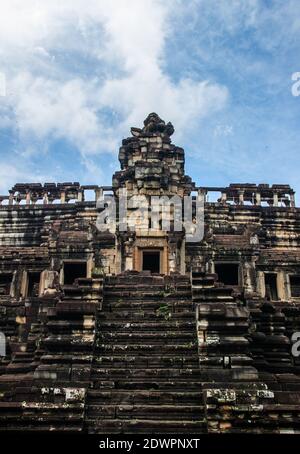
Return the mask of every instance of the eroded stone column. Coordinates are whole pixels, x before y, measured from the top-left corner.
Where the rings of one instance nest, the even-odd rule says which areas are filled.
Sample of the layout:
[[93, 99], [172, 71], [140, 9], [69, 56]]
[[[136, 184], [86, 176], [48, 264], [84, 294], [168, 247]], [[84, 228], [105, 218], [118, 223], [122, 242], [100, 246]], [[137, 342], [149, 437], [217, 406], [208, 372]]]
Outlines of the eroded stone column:
[[58, 273], [57, 271], [49, 270], [44, 270], [41, 274], [39, 292], [39, 296], [47, 296], [51, 297], [55, 296], [58, 291], [58, 286], [59, 278]]
[[62, 204], [66, 203], [66, 193], [65, 191], [61, 191], [60, 196], [60, 200]]
[[78, 194], [77, 198], [78, 202], [83, 202], [84, 200], [84, 192], [83, 190], [79, 190], [78, 193]]
[[257, 290], [261, 297], [264, 298], [265, 296], [266, 291], [265, 288], [265, 283], [264, 272], [262, 271], [258, 271], [257, 276]]
[[244, 204], [244, 191], [240, 190], [239, 192], [238, 190], [239, 200], [239, 204], [242, 205]]
[[185, 245], [185, 240], [183, 239], [181, 244], [180, 255], [180, 273], [184, 275], [186, 271], [186, 262]]
[[199, 189], [198, 192], [198, 197], [203, 197], [204, 203], [207, 201], [207, 191], [203, 189]]
[[28, 189], [28, 191], [26, 191], [26, 205], [30, 205], [31, 201], [31, 193]]
[[291, 207], [295, 207], [295, 194], [293, 193], [291, 194], [290, 195], [290, 201]]
[[278, 299], [281, 300], [285, 300], [286, 298], [285, 277], [285, 272], [283, 271], [278, 271], [277, 274], [277, 289]]
[[244, 263], [242, 266], [242, 270], [243, 282], [244, 289], [246, 293], [250, 294], [253, 292], [253, 288], [252, 281], [251, 273], [253, 269], [253, 263], [245, 262]]
[[256, 192], [255, 197], [256, 205], [261, 205], [261, 194], [258, 192]]
[[43, 204], [48, 204], [49, 202], [48, 197], [48, 193], [46, 193], [48, 192], [44, 193], [43, 200]]
[[227, 195], [226, 192], [222, 192], [221, 197], [221, 203], [224, 204], [225, 204], [227, 199]]
[[95, 191], [95, 198], [96, 202], [103, 197], [103, 190], [100, 186], [99, 188], [96, 188]]
[[13, 205], [14, 198], [14, 194], [13, 191], [9, 191], [9, 205]]

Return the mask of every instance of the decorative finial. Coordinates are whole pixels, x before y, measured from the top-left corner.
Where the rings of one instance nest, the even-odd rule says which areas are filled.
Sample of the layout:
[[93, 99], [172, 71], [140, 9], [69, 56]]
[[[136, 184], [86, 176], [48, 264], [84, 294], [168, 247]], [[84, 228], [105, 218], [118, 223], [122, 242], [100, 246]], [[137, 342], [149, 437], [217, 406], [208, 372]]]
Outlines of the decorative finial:
[[173, 124], [169, 122], [166, 124], [164, 120], [163, 120], [155, 113], [150, 113], [144, 121], [144, 126], [142, 129], [138, 128], [131, 128], [131, 131], [133, 135], [137, 137], [142, 135], [145, 134], [164, 134], [168, 136], [170, 136], [174, 133], [174, 129]]

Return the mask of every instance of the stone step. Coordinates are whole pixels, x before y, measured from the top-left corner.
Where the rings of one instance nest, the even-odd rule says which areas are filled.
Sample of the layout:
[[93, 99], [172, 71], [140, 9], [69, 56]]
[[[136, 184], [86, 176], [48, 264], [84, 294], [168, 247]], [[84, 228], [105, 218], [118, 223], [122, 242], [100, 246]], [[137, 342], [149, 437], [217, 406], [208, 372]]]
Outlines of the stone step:
[[203, 289], [199, 288], [199, 289], [195, 288], [194, 290], [193, 288], [193, 300], [194, 302], [203, 303], [207, 304], [207, 303], [211, 304], [226, 303], [234, 303], [235, 301], [234, 297], [229, 296], [220, 294], [216, 299], [216, 296], [214, 295], [207, 296], [203, 294]]
[[92, 318], [88, 319], [87, 318], [84, 320], [54, 320], [47, 322], [47, 328], [53, 333], [61, 333], [65, 334], [74, 332], [79, 331], [85, 331], [94, 329], [95, 323], [95, 322]]
[[103, 321], [101, 324], [101, 331], [104, 332], [108, 331], [112, 332], [117, 331], [122, 331], [126, 330], [126, 332], [149, 331], [156, 332], [160, 330], [166, 331], [167, 330], [173, 329], [173, 330], [177, 329], [181, 332], [186, 331], [191, 331], [193, 332], [196, 328], [196, 320], [190, 321], [173, 321], [172, 318], [165, 320], [163, 318], [162, 322], [157, 316], [158, 320], [146, 321], [141, 322], [129, 321]]
[[171, 434], [178, 433], [182, 434], [187, 433], [206, 433], [206, 424], [204, 420], [186, 420], [182, 419], [168, 420], [138, 419], [133, 419], [131, 418], [122, 420], [118, 419], [94, 420], [88, 420], [87, 424], [89, 428], [89, 433], [94, 434], [118, 433], [129, 434], [141, 433], [150, 434]]
[[[143, 300], [153, 300], [170, 299], [174, 298], [174, 294], [160, 291], [154, 291], [150, 290], [142, 292], [138, 291], [135, 289], [130, 290], [117, 290], [104, 293], [104, 297], [105, 301], [109, 301], [121, 298], [124, 299], [130, 299], [142, 301]], [[182, 290], [178, 291], [176, 297], [183, 298], [191, 299], [191, 293], [190, 288], [186, 290]]]
[[[157, 311], [151, 310], [141, 310], [137, 311], [124, 309], [118, 311], [112, 312], [107, 311], [106, 308], [103, 311], [99, 311], [98, 316], [98, 320], [102, 326], [104, 320], [110, 322], [127, 320], [138, 323], [140, 321], [144, 323], [149, 321], [153, 322], [156, 320], [161, 321], [159, 320], [165, 321], [165, 318], [162, 313], [160, 316]], [[180, 321], [178, 322], [193, 321], [195, 324], [196, 315], [194, 310], [186, 310], [188, 311], [172, 312], [169, 321]]]
[[197, 379], [192, 377], [190, 378], [186, 377], [184, 378], [176, 377], [173, 381], [172, 377], [168, 379], [164, 378], [158, 378], [150, 379], [152, 378], [130, 379], [119, 379], [115, 380], [109, 379], [94, 379], [93, 389], [108, 390], [131, 390], [135, 392], [136, 390], [143, 391], [169, 391], [184, 392], [188, 390], [189, 392], [194, 391], [201, 391], [203, 380]]
[[32, 371], [36, 369], [37, 364], [32, 362], [12, 362], [7, 366], [6, 371], [7, 374], [24, 373]]
[[143, 355], [148, 354], [157, 353], [158, 348], [162, 355], [169, 354], [194, 354], [197, 350], [196, 344], [189, 343], [177, 344], [172, 343], [170, 344], [158, 344], [153, 343], [149, 344], [131, 344], [127, 345], [126, 343], [120, 344], [110, 343], [112, 344], [103, 343], [99, 343], [95, 349], [96, 353], [104, 354], [108, 355], [109, 354], [133, 354], [133, 355], [138, 353]]
[[92, 300], [84, 301], [81, 299], [77, 300], [64, 300], [58, 303], [57, 304], [55, 310], [55, 315], [60, 314], [67, 314], [70, 318], [70, 314], [78, 316], [79, 315], [83, 316], [84, 315], [94, 315], [101, 304], [98, 300]]
[[102, 355], [94, 360], [95, 367], [99, 367], [101, 366], [105, 367], [128, 368], [133, 367], [137, 368], [142, 367], [170, 367], [177, 366], [178, 368], [185, 367], [199, 367], [199, 360], [198, 355], [187, 355], [183, 356], [173, 355], [166, 355], [162, 356], [158, 354], [152, 354], [154, 355], [142, 356], [118, 355], [110, 356], [106, 356]]
[[0, 402], [0, 430], [28, 430], [42, 430], [42, 428], [49, 427], [56, 425], [67, 431], [76, 427], [79, 429], [80, 425], [82, 426], [84, 413], [83, 412], [83, 406], [80, 404], [65, 404], [44, 403], [40, 406], [35, 402], [29, 402], [27, 401], [25, 406], [23, 402]]
[[202, 402], [203, 396], [202, 392], [197, 391], [193, 392], [181, 391], [183, 392], [167, 391], [152, 391], [154, 390], [145, 391], [135, 390], [134, 392], [128, 391], [115, 391], [89, 390], [88, 395], [89, 403], [92, 404], [96, 403], [99, 404], [129, 404], [172, 404], [176, 403], [176, 405], [182, 404]]
[[58, 363], [71, 364], [89, 364], [92, 362], [93, 356], [91, 352], [88, 354], [81, 352], [75, 352], [69, 353], [65, 351], [61, 351], [63, 352], [56, 352], [52, 354], [42, 354], [41, 358], [40, 359], [41, 364], [44, 363], [53, 363], [60, 364]]
[[43, 432], [41, 433], [50, 432], [60, 432], [72, 434], [73, 433], [78, 433], [82, 432], [83, 418], [79, 419], [76, 426], [76, 421], [71, 420], [69, 421], [65, 418], [64, 422], [60, 421], [58, 422], [49, 420], [47, 418], [43, 419], [39, 420], [37, 425], [35, 420], [27, 422], [25, 421], [11, 422], [9, 421], [1, 422], [0, 431], [11, 432], [15, 433], [20, 431], [25, 432]]
[[109, 294], [110, 292], [127, 290], [143, 292], [144, 291], [149, 292], [150, 289], [154, 291], [165, 291], [165, 285], [164, 281], [159, 282], [157, 283], [153, 282], [148, 284], [144, 282], [142, 283], [138, 283], [134, 284], [128, 280], [126, 281], [122, 282], [110, 283], [106, 282], [104, 286], [104, 291], [105, 295]]
[[23, 359], [21, 360], [31, 359], [33, 357], [34, 353], [35, 352], [28, 352], [16, 351], [14, 354], [14, 358], [17, 359]]
[[86, 334], [84, 335], [79, 333], [75, 335], [51, 335], [46, 338], [42, 340], [42, 346], [44, 346], [50, 351], [60, 351], [60, 349], [67, 351], [85, 351], [89, 354], [93, 345], [94, 341], [94, 336], [91, 334]]
[[34, 360], [34, 355], [30, 355], [32, 356], [24, 357], [20, 357], [22, 358], [17, 357], [13, 357], [12, 361], [10, 362], [13, 364], [29, 364], [33, 362]]
[[[173, 293], [176, 291], [173, 289], [171, 290], [166, 288], [164, 284], [156, 284], [158, 283], [148, 285], [144, 283], [134, 284], [123, 282], [124, 283], [112, 284], [105, 284], [103, 288], [103, 293], [105, 297], [121, 293], [128, 294], [135, 294], [137, 293], [141, 295], [147, 294], [148, 295], [154, 294], [155, 295], [160, 294], [160, 295]], [[185, 291], [188, 289], [186, 287], [182, 289]]]
[[103, 368], [94, 366], [91, 374], [92, 380], [112, 379], [125, 379], [131, 377], [135, 379], [144, 379], [169, 378], [174, 379], [177, 377], [180, 379], [189, 378], [187, 379], [198, 377], [201, 375], [201, 371], [197, 368], [153, 368], [134, 368], [130, 369], [118, 368]]
[[98, 336], [98, 340], [109, 343], [113, 342], [118, 343], [125, 341], [128, 343], [145, 342], [154, 342], [155, 344], [162, 343], [162, 342], [168, 344], [173, 343], [177, 344], [179, 343], [191, 341], [195, 338], [195, 334], [194, 330], [186, 331], [157, 331], [155, 332], [143, 331], [142, 330], [137, 332], [134, 331], [130, 332], [123, 331], [115, 332], [104, 331]]
[[104, 419], [109, 419], [116, 418], [120, 419], [150, 418], [156, 420], [173, 419], [177, 418], [182, 419], [186, 419], [187, 417], [192, 420], [199, 420], [204, 412], [204, 406], [198, 405], [165, 405], [161, 404], [157, 405], [147, 405], [143, 404], [131, 405], [126, 404], [116, 405], [109, 405], [89, 404], [87, 410], [87, 418], [93, 417], [97, 418], [99, 416]]
[[173, 302], [168, 302], [168, 305], [161, 300], [157, 301], [152, 300], [144, 301], [135, 301], [131, 299], [130, 300], [126, 300], [122, 299], [124, 300], [110, 302], [110, 304], [106, 299], [103, 305], [103, 310], [106, 311], [132, 310], [137, 311], [149, 310], [160, 311], [164, 310], [166, 304], [171, 312], [176, 312], [182, 310], [187, 310], [194, 311], [193, 307], [190, 301], [186, 300]]

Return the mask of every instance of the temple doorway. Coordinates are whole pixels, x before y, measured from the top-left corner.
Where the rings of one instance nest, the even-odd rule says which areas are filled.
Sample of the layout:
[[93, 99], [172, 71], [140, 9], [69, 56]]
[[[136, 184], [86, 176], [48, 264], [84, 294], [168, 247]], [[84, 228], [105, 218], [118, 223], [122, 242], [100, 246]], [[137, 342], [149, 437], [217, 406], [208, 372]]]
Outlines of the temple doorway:
[[143, 250], [142, 253], [142, 270], [145, 271], [149, 271], [152, 273], [160, 273], [160, 251], [150, 250]]

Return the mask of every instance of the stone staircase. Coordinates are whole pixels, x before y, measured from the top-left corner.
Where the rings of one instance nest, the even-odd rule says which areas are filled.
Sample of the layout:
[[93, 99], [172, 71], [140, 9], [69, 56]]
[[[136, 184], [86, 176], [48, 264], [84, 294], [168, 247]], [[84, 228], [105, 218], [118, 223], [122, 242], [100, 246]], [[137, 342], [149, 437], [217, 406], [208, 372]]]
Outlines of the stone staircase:
[[257, 378], [257, 372], [252, 363], [253, 361], [250, 356], [249, 341], [247, 337], [249, 328], [249, 311], [238, 297], [233, 292], [232, 288], [215, 282], [216, 275], [193, 271], [192, 276], [192, 295], [193, 301], [196, 305], [198, 327], [197, 325], [199, 344], [199, 358], [203, 379], [209, 382], [235, 380], [233, 381], [247, 380], [252, 381]]
[[[233, 289], [216, 282], [216, 275], [194, 270], [191, 274], [191, 280], [186, 276], [165, 276], [134, 272], [108, 277], [79, 278], [72, 286], [62, 286], [56, 295], [31, 301], [25, 312], [18, 309], [17, 320], [11, 307], [3, 299], [1, 329], [9, 336], [8, 355], [0, 363], [0, 431], [56, 431], [107, 434], [153, 433], [157, 434], [184, 433], [191, 434], [214, 433], [300, 433], [300, 392], [299, 359], [288, 356], [288, 341], [292, 332], [299, 329], [299, 307], [295, 305], [245, 299]], [[17, 321], [24, 321], [17, 330]]]
[[189, 279], [184, 276], [166, 277], [141, 273], [137, 274], [127, 274], [107, 278], [105, 282], [103, 307], [97, 318], [97, 333], [91, 377], [91, 385], [87, 395], [85, 423], [88, 433], [194, 433], [205, 432], [205, 422], [198, 357], [195, 312], [191, 298], [191, 288]]
[[84, 410], [86, 391], [89, 385], [95, 333], [95, 315], [96, 309], [101, 309], [102, 297], [102, 278], [95, 278], [91, 279], [81, 278], [73, 285], [61, 287], [62, 293], [55, 298], [41, 299], [38, 319], [32, 324], [26, 341], [19, 345], [14, 344], [15, 348], [19, 347], [19, 351], [14, 351], [11, 361], [6, 367], [5, 373], [0, 376], [0, 431], [53, 431], [76, 432], [82, 431], [84, 418]]
[[[283, 306], [281, 302], [276, 306], [266, 301], [246, 301], [231, 288], [215, 281], [215, 275], [192, 271], [192, 296], [197, 308], [199, 351], [199, 358], [202, 381], [202, 389], [206, 405], [207, 433], [300, 433], [299, 401], [300, 377], [295, 374], [298, 365], [289, 353], [290, 346], [287, 334], [297, 327], [296, 317], [299, 313], [296, 307]], [[292, 360], [295, 364], [292, 368]]]

